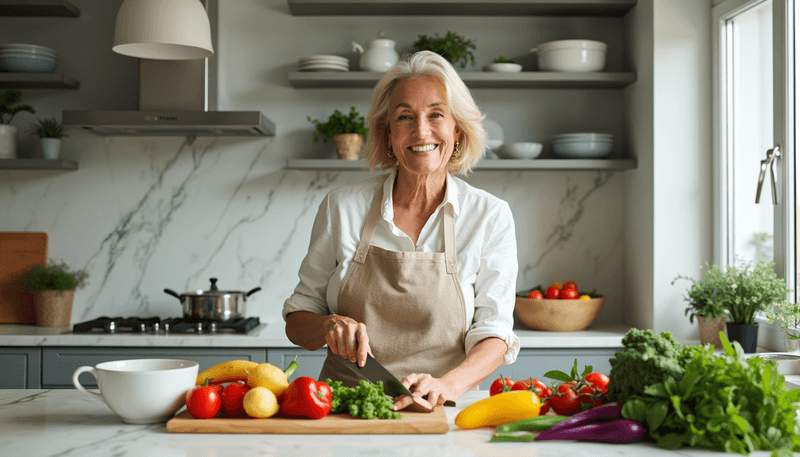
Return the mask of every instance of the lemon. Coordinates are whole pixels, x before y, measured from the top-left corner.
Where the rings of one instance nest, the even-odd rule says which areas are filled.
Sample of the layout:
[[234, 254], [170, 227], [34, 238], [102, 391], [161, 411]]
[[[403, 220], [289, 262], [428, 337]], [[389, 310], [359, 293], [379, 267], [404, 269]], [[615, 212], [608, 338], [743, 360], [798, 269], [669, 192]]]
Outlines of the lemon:
[[244, 411], [250, 416], [256, 418], [267, 418], [276, 414], [279, 410], [279, 404], [276, 395], [271, 391], [264, 387], [256, 387], [249, 390], [245, 395], [243, 401]]
[[592, 298], [588, 295], [585, 294], [578, 297], [579, 300], [589, 300]]
[[278, 397], [285, 391], [289, 384], [287, 376], [281, 369], [268, 363], [262, 363], [249, 371], [247, 381], [248, 386], [252, 388], [259, 387], [263, 387], [268, 389]]

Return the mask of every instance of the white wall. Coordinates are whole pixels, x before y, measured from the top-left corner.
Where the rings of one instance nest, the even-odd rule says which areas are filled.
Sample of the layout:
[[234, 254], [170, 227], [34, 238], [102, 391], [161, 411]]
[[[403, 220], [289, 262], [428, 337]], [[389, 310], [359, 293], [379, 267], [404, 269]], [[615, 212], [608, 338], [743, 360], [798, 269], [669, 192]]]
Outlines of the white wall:
[[[615, 157], [637, 157], [640, 169], [621, 173], [569, 172], [475, 172], [467, 181], [509, 201], [516, 219], [520, 269], [518, 289], [575, 279], [582, 288], [606, 294], [607, 303], [597, 322], [626, 322], [687, 332], [688, 320], [682, 318], [682, 304], [662, 300], [672, 276], [698, 264], [700, 242], [679, 245], [705, 226], [703, 220], [668, 220], [677, 205], [670, 202], [676, 175], [684, 176], [686, 160], [699, 160], [697, 173], [703, 173], [702, 97], [702, 50], [670, 60], [659, 52], [655, 68], [677, 77], [662, 94], [663, 77], [654, 90], [652, 22], [662, 50], [668, 24], [678, 24], [678, 13], [660, 18], [667, 6], [642, 0], [631, 14], [639, 19], [604, 18], [472, 17], [291, 17], [285, 0], [221, 0], [219, 30], [219, 110], [261, 110], [278, 125], [276, 138], [213, 138], [103, 137], [76, 131], [64, 144], [64, 156], [81, 162], [78, 172], [0, 170], [0, 231], [43, 231], [49, 233], [51, 257], [91, 271], [89, 286], [77, 293], [73, 322], [105, 315], [179, 315], [178, 301], [163, 293], [165, 286], [180, 291], [207, 287], [207, 277], [219, 276], [221, 287], [242, 291], [259, 285], [265, 289], [248, 300], [248, 313], [277, 321], [283, 301], [294, 287], [318, 202], [328, 190], [369, 176], [365, 172], [293, 171], [283, 169], [288, 158], [334, 157], [331, 144], [312, 145], [312, 129], [305, 117], [325, 118], [335, 109], [367, 109], [369, 89], [293, 89], [285, 78], [300, 56], [337, 53], [357, 62], [350, 41], [366, 42], [381, 31], [397, 41], [399, 52], [408, 52], [419, 34], [454, 31], [477, 41], [475, 71], [499, 54], [516, 58], [530, 69], [535, 59], [527, 51], [541, 42], [564, 38], [602, 39], [610, 44], [608, 70], [637, 70], [639, 81], [628, 90], [473, 90], [485, 113], [504, 127], [507, 141], [533, 140], [547, 143], [554, 134], [572, 131], [613, 132], [621, 141]], [[110, 52], [115, 14], [121, 1], [73, 0], [81, 10], [81, 18], [0, 18], [0, 42], [33, 42], [55, 47], [61, 55], [59, 70], [82, 81], [77, 91], [25, 90], [22, 96], [44, 116], [59, 116], [63, 109], [136, 109], [137, 97], [137, 61]], [[683, 19], [693, 25], [682, 38], [705, 40], [696, 29], [704, 12], [687, 0], [679, 3], [697, 15]], [[700, 84], [700, 90], [673, 93], [680, 83]], [[28, 143], [21, 152], [31, 157], [40, 153]], [[690, 73], [665, 66], [669, 63], [690, 66]], [[22, 115], [14, 122], [23, 127], [34, 118]], [[664, 131], [675, 127], [681, 134], [667, 139]], [[668, 108], [660, 97], [676, 96]], [[668, 128], [653, 122], [656, 115]], [[661, 307], [678, 307], [666, 313]]]

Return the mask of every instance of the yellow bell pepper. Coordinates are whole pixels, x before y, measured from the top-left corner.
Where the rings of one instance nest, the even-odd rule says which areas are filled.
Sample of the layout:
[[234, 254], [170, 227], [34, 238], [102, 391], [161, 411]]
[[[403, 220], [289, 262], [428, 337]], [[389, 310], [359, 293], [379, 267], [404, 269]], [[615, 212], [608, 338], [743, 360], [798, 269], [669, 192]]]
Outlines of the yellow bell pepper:
[[482, 427], [493, 426], [538, 416], [541, 408], [541, 401], [535, 393], [530, 391], [510, 391], [500, 393], [477, 402], [467, 407], [458, 414], [455, 420], [455, 424], [462, 429], [472, 429]]

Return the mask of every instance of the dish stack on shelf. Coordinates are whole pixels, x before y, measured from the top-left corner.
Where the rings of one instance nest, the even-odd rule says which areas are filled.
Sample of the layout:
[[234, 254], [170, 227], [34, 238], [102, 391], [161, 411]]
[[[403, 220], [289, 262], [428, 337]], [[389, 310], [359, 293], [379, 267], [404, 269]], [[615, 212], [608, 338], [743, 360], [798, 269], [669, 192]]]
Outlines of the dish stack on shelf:
[[340, 56], [330, 55], [316, 55], [299, 59], [298, 64], [298, 71], [341, 71], [345, 72], [349, 71], [349, 59]]
[[30, 73], [50, 73], [54, 72], [57, 62], [57, 54], [55, 50], [51, 48], [43, 46], [30, 44], [0, 44], [0, 71], [5, 72]]
[[591, 159], [604, 158], [609, 156], [612, 150], [614, 141], [613, 135], [600, 133], [571, 133], [554, 136], [552, 143], [553, 153], [556, 157], [565, 158], [576, 158]]

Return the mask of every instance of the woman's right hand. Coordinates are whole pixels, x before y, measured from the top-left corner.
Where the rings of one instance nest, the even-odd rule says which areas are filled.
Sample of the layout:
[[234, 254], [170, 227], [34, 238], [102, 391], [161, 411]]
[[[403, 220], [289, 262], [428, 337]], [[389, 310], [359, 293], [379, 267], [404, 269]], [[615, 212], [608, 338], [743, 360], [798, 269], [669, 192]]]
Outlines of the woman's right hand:
[[357, 362], [359, 367], [363, 367], [366, 362], [367, 354], [372, 355], [365, 324], [360, 323], [349, 317], [333, 314], [325, 322], [326, 342], [332, 353], [338, 355], [355, 363]]

